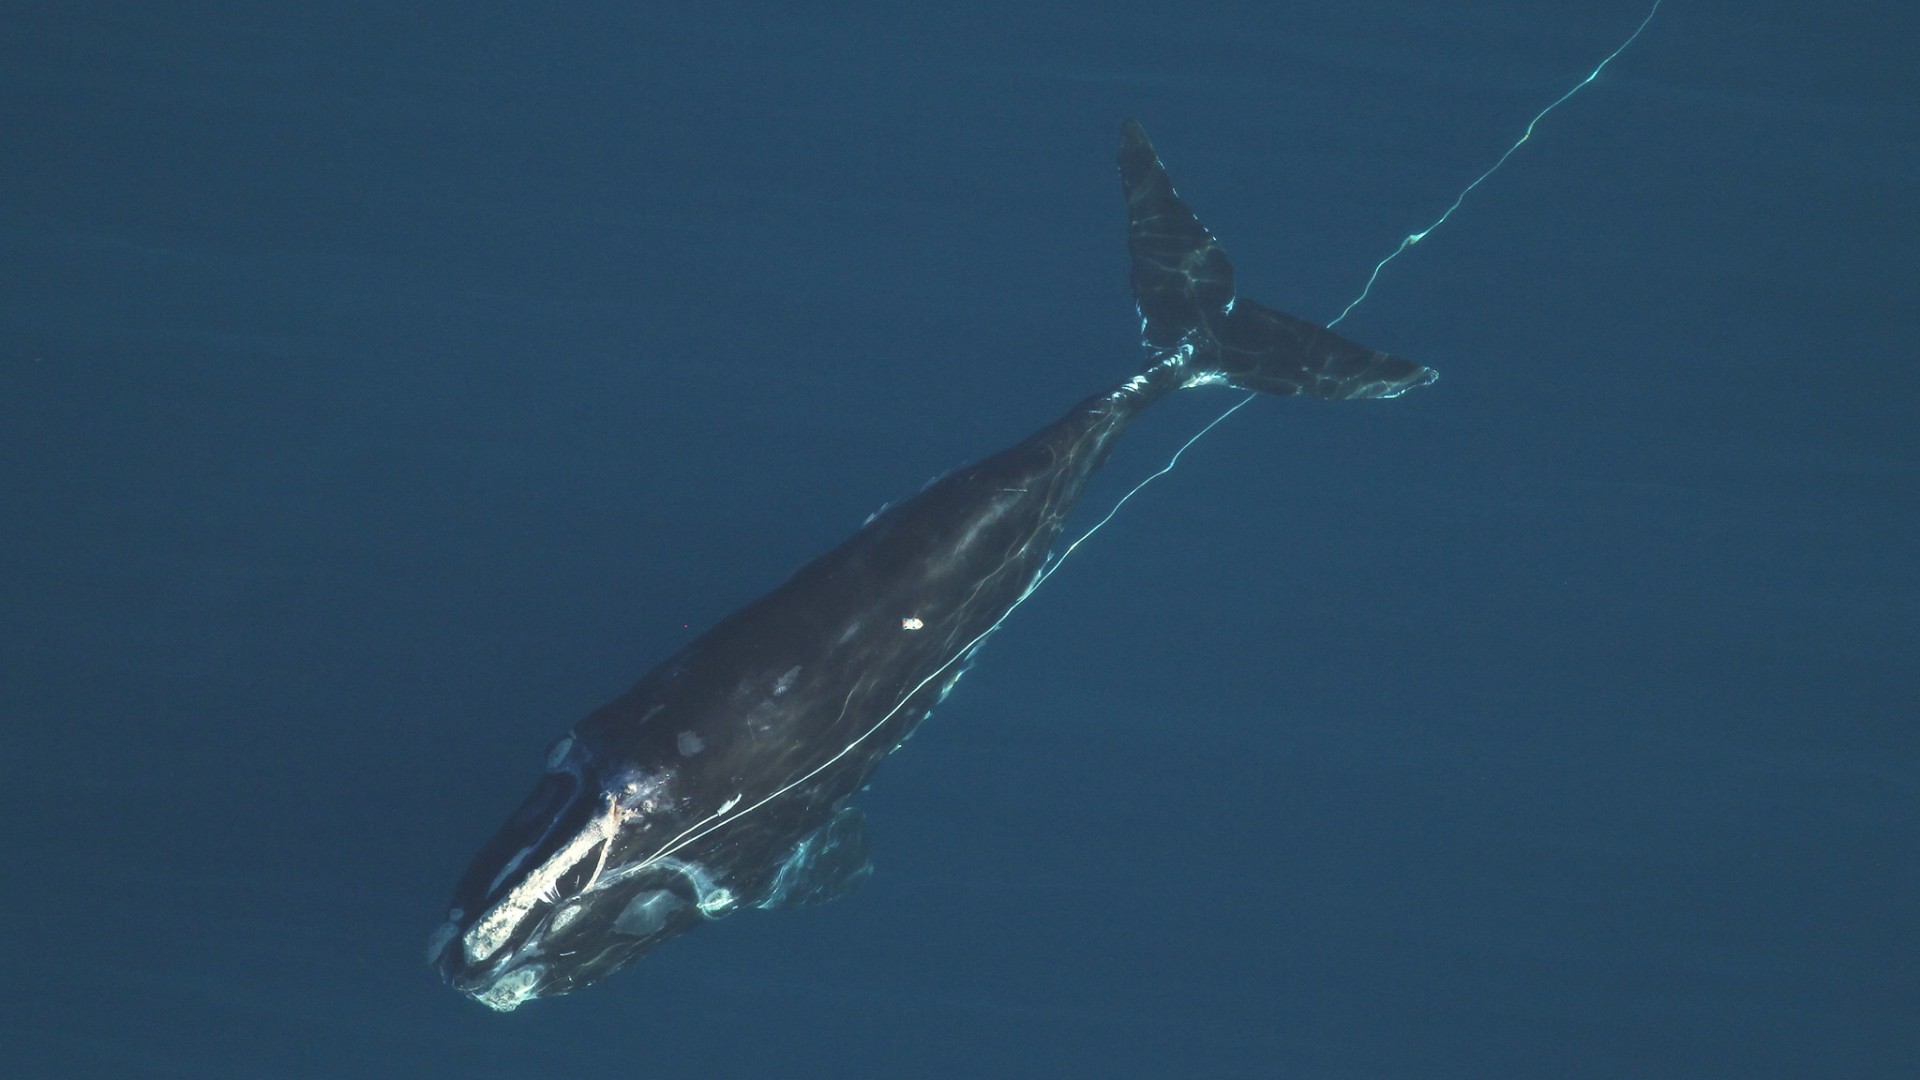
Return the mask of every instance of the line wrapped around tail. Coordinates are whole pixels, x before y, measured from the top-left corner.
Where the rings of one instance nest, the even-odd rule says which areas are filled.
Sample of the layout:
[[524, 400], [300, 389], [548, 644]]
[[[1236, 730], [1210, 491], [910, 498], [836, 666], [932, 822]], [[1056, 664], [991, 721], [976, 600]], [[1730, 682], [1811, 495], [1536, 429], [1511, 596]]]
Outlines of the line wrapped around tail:
[[1234, 271], [1219, 242], [1177, 195], [1142, 126], [1130, 120], [1123, 125], [1119, 165], [1128, 207], [1132, 280], [1150, 367], [1172, 353], [1187, 349], [1188, 384], [1223, 381], [1243, 389], [1283, 395], [1301, 394], [1328, 399], [1389, 398], [1435, 381], [1437, 372], [1404, 358], [1366, 348], [1316, 324], [1235, 296]]

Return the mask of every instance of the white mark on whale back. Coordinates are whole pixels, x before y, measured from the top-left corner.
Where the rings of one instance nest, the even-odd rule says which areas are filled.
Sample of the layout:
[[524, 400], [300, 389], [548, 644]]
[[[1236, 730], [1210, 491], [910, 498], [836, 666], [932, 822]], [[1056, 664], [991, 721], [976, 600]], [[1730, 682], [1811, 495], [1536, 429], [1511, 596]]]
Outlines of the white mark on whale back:
[[704, 742], [694, 731], [683, 731], [678, 734], [676, 741], [678, 751], [684, 757], [691, 757], [701, 752], [706, 747]]

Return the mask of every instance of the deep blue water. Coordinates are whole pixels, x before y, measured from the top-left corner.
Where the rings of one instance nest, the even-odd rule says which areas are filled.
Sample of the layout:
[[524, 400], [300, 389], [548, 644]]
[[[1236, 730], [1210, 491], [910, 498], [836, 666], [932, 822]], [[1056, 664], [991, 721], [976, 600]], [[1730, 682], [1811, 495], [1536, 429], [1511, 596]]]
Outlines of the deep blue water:
[[[1394, 263], [1342, 330], [1442, 370], [1438, 385], [1387, 403], [1259, 402], [1220, 427], [1091, 542], [991, 641], [974, 673], [866, 795], [879, 869], [857, 896], [812, 911], [738, 914], [582, 994], [495, 1016], [439, 986], [421, 956], [458, 871], [535, 778], [546, 743], [684, 641], [932, 475], [1012, 441], [1137, 363], [1112, 144], [1123, 116], [1143, 119], [1187, 197], [1235, 255], [1244, 294], [1319, 320], [1337, 314], [1399, 238], [1426, 224], [1645, 14], [1636, 3], [892, 5], [14, 4], [0, 27], [0, 700], [5, 955], [0, 1074], [75, 1077], [1908, 1077], [1920, 1074], [1919, 492], [1915, 16], [1910, 7], [1670, 1], [1637, 44], [1559, 111], [1441, 228]], [[1138, 425], [1081, 517], [1087, 523], [1233, 397], [1183, 394]]]

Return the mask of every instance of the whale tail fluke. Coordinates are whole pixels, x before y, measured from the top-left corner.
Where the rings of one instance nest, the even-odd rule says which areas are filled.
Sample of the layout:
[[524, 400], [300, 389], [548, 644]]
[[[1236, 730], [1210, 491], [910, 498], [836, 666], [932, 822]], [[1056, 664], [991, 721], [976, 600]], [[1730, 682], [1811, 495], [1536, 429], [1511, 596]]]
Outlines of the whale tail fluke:
[[1319, 325], [1235, 296], [1234, 270], [1217, 240], [1178, 195], [1142, 127], [1131, 119], [1123, 125], [1119, 164], [1128, 210], [1132, 281], [1150, 367], [1176, 351], [1188, 349], [1189, 384], [1223, 381], [1245, 390], [1335, 399], [1392, 397], [1435, 380], [1437, 372], [1404, 358], [1366, 348]]

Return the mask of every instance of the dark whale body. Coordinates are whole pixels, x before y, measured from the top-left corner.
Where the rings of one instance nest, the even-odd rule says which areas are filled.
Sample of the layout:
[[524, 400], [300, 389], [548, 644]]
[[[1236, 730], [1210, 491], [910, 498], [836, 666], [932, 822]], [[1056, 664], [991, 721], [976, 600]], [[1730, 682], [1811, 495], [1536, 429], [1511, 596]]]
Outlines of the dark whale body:
[[430, 946], [430, 961], [450, 985], [497, 1010], [590, 986], [672, 937], [740, 908], [793, 906], [828, 901], [855, 888], [870, 870], [860, 812], [847, 801], [952, 687], [977, 647], [1037, 583], [1064, 522], [1119, 435], [1146, 406], [1172, 390], [1217, 382], [1264, 392], [1338, 399], [1392, 397], [1435, 378], [1428, 368], [1351, 342], [1319, 326], [1235, 297], [1233, 271], [1218, 243], [1176, 195], [1143, 130], [1127, 123], [1118, 160], [1128, 207], [1132, 278], [1149, 359], [1139, 375], [1092, 397], [1017, 445], [945, 477], [874, 518], [847, 540], [665, 661], [626, 694], [586, 717], [552, 747], [534, 793], [472, 861]]

